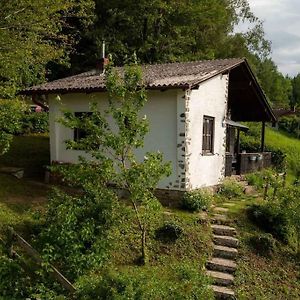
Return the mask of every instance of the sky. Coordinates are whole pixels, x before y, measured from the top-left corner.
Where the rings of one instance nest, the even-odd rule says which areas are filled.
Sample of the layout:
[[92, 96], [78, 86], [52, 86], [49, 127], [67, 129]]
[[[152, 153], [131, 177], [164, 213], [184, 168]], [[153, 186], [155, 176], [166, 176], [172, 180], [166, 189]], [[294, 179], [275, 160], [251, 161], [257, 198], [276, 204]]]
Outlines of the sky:
[[283, 74], [293, 76], [300, 73], [300, 0], [248, 0], [252, 11], [257, 17], [264, 21], [264, 27], [266, 38], [272, 42], [272, 58], [277, 65], [279, 69]]

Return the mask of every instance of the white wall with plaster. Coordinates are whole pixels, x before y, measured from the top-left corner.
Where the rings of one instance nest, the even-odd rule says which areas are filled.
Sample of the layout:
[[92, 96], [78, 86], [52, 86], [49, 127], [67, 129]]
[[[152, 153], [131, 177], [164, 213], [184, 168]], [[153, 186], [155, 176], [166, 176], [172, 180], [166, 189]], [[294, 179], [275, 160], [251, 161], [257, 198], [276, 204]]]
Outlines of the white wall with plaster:
[[[142, 159], [147, 151], [159, 151], [163, 153], [165, 161], [170, 161], [172, 165], [172, 175], [164, 180], [159, 184], [159, 188], [163, 188], [180, 189], [178, 176], [182, 170], [179, 170], [177, 158], [178, 154], [177, 146], [178, 140], [178, 106], [181, 110], [182, 104], [178, 99], [184, 103], [184, 92], [180, 90], [169, 90], [165, 91], [148, 91], [148, 101], [140, 114], [146, 115], [150, 125], [150, 130], [145, 139], [145, 144], [144, 148], [137, 151], [138, 158]], [[49, 113], [50, 121], [50, 143], [51, 161], [58, 161], [72, 163], [78, 162], [78, 156], [81, 155], [87, 157], [86, 153], [82, 151], [66, 149], [65, 141], [73, 138], [73, 130], [65, 127], [56, 120], [62, 115], [61, 111], [64, 109], [74, 112], [88, 112], [90, 103], [94, 102], [98, 103], [98, 107], [104, 110], [107, 106], [107, 93], [93, 93], [89, 94], [81, 93], [75, 93], [73, 94], [53, 95], [49, 95], [49, 105], [50, 109]]]
[[[199, 88], [195, 90], [191, 90], [187, 106], [188, 106], [186, 120], [187, 124], [186, 135], [187, 142], [186, 149], [187, 179], [187, 189], [190, 190], [208, 186], [212, 186], [220, 183], [224, 177], [226, 133], [226, 127], [224, 123], [227, 108], [228, 86], [228, 75], [219, 75], [200, 84]], [[203, 155], [202, 150], [203, 118], [205, 116], [215, 117], [214, 138], [214, 145], [213, 154]]]

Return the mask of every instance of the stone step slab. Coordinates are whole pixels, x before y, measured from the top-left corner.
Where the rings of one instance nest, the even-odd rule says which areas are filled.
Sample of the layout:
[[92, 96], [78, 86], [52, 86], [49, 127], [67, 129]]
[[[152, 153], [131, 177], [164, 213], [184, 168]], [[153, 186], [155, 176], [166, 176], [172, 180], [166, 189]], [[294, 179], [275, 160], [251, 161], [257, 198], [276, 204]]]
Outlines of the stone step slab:
[[227, 246], [227, 247], [231, 247], [235, 248], [238, 247], [238, 239], [235, 238], [230, 236], [225, 236], [217, 235], [213, 234], [213, 240], [216, 245]]
[[229, 247], [218, 245], [214, 245], [213, 248], [213, 256], [218, 258], [233, 259], [237, 257], [238, 251], [236, 248]]
[[236, 229], [234, 227], [230, 227], [230, 226], [214, 224], [215, 225], [211, 225], [212, 230], [214, 234], [218, 235], [227, 236], [235, 236], [236, 234]]
[[229, 209], [228, 208], [220, 207], [216, 207], [212, 209], [216, 212], [219, 212], [224, 213], [228, 212]]
[[235, 296], [235, 294], [233, 290], [229, 288], [221, 286], [212, 285], [212, 288], [214, 292], [216, 299], [232, 300], [236, 299]]
[[225, 215], [221, 214], [213, 214], [211, 221], [214, 224], [224, 225], [228, 225], [232, 223], [231, 222]]
[[206, 270], [207, 275], [211, 277], [215, 285], [226, 286], [232, 285], [234, 280], [234, 279], [233, 275], [226, 273], [222, 272], [212, 271], [208, 270], [207, 272]]
[[231, 273], [231, 274], [235, 272], [236, 268], [237, 267], [235, 262], [233, 260], [215, 257], [211, 258], [206, 264], [207, 269], [209, 270], [221, 272]]
[[231, 202], [228, 202], [221, 204], [226, 207], [231, 207], [235, 206], [235, 203]]

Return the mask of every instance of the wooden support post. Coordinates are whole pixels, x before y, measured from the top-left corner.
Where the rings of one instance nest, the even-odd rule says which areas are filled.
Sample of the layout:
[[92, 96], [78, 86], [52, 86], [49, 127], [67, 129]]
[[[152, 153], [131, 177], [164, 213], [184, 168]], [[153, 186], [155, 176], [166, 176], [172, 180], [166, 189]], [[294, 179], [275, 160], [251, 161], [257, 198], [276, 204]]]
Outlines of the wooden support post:
[[238, 127], [237, 132], [237, 154], [240, 154], [240, 130]]
[[262, 122], [261, 137], [261, 152], [264, 152], [265, 146], [265, 121]]

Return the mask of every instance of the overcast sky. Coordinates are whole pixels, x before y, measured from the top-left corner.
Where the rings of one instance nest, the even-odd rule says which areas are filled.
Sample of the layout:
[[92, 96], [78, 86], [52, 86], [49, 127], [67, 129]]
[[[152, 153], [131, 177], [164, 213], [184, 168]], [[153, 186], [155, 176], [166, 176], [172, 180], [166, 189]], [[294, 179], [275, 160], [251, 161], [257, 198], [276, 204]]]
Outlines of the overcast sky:
[[291, 75], [295, 75], [300, 72], [300, 0], [248, 0], [252, 10], [257, 17], [264, 21], [264, 27], [267, 39], [272, 42], [272, 57], [282, 73]]

